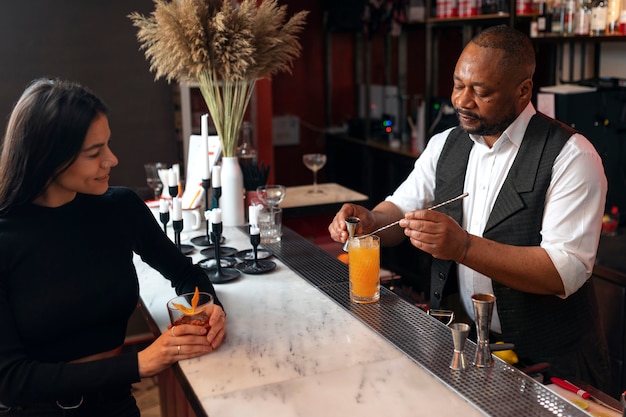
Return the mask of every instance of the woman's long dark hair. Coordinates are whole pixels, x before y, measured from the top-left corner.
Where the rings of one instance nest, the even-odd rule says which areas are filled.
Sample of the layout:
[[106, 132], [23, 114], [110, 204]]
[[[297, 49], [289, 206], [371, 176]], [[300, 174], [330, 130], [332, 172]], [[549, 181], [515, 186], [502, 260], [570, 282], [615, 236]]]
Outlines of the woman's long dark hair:
[[75, 160], [83, 144], [87, 132], [96, 115], [100, 113], [108, 115], [108, 108], [96, 95], [78, 83], [67, 81], [41, 78], [32, 81], [25, 90], [15, 105], [8, 122], [5, 136], [0, 146], [0, 214], [9, 212], [20, 206], [30, 203], [43, 193], [52, 180], [70, 166]]

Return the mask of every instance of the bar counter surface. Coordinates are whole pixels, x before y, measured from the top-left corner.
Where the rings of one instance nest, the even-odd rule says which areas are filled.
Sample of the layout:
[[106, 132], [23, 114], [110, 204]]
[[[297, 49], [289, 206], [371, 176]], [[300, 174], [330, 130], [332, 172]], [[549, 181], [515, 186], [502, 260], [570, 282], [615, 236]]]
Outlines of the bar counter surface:
[[[228, 315], [227, 338], [218, 350], [203, 357], [179, 362], [174, 369], [192, 408], [198, 416], [227, 417], [246, 415], [263, 416], [413, 416], [417, 415], [450, 416], [589, 416], [584, 412], [534, 380], [496, 358], [494, 368], [480, 369], [470, 365], [465, 371], [454, 371], [448, 368], [453, 355], [451, 329], [381, 286], [381, 301], [368, 305], [352, 304], [348, 298], [347, 266], [285, 227], [282, 243], [262, 245], [274, 252], [277, 269], [266, 275], [245, 275], [215, 287]], [[168, 282], [136, 256], [135, 261], [139, 278], [142, 308], [162, 333], [169, 322], [165, 304], [175, 294]], [[242, 250], [250, 248], [249, 239], [243, 228], [224, 228], [225, 244]], [[470, 364], [475, 350], [475, 344], [467, 340], [465, 354]], [[203, 257], [197, 253], [191, 256], [197, 261]]]

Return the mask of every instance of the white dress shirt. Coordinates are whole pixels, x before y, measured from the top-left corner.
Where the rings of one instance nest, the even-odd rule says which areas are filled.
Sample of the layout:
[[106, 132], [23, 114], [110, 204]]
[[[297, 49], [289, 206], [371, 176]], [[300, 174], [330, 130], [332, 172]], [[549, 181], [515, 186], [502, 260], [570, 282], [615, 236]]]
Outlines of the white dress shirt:
[[[566, 143], [554, 162], [551, 181], [547, 192], [541, 232], [542, 237], [541, 246], [549, 255], [563, 282], [566, 297], [578, 290], [591, 275], [601, 230], [601, 221], [604, 211], [607, 183], [601, 159], [592, 144], [582, 135], [574, 134]], [[534, 107], [530, 102], [525, 109], [489, 149], [482, 136], [469, 135], [475, 144], [470, 152], [464, 188], [470, 195], [463, 200], [463, 228], [473, 235], [482, 236], [495, 201], [517, 154], [529, 121], [536, 112]], [[424, 151], [416, 161], [413, 170], [407, 178], [386, 201], [392, 202], [405, 212], [429, 207], [433, 204], [437, 161], [451, 128], [432, 137]], [[492, 281], [488, 277], [459, 264], [459, 284], [462, 302], [468, 314], [473, 318], [472, 293], [493, 293]], [[495, 307], [492, 322], [492, 331], [501, 332], [499, 316]]]

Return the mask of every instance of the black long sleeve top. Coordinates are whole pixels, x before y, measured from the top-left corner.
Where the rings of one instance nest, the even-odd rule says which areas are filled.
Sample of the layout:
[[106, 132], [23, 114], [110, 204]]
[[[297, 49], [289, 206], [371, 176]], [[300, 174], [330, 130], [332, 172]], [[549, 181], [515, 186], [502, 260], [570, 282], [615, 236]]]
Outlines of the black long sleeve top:
[[123, 344], [128, 320], [138, 302], [139, 290], [133, 259], [135, 253], [169, 280], [177, 293], [192, 292], [196, 286], [214, 295], [217, 304], [221, 305], [212, 285], [201, 268], [182, 254], [165, 234], [143, 201], [132, 190], [112, 186], [103, 196], [78, 194], [72, 202], [57, 208], [28, 205], [15, 214], [0, 216], [0, 403], [8, 406], [44, 402], [75, 395], [126, 386], [139, 380], [137, 353], [127, 353], [111, 358], [83, 363], [69, 363], [76, 359], [113, 349]]

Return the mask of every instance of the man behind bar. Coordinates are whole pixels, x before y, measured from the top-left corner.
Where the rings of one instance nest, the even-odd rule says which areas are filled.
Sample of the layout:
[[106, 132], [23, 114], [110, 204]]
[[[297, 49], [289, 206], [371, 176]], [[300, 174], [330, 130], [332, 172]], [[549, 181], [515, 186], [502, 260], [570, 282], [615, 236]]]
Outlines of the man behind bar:
[[[329, 227], [330, 236], [336, 241], [345, 242], [348, 236], [344, 219], [350, 215], [361, 218], [359, 233], [366, 233], [400, 219], [399, 226], [380, 233], [383, 245], [393, 245], [408, 237], [413, 246], [432, 255], [430, 302], [431, 308], [450, 308], [473, 319], [472, 293], [493, 293], [497, 298], [490, 330], [496, 338], [515, 344], [515, 351], [525, 364], [549, 362], [551, 375], [586, 382], [602, 390], [609, 389], [608, 353], [598, 318], [593, 290], [589, 282], [596, 255], [605, 203], [607, 184], [600, 157], [587, 139], [566, 126], [537, 112], [531, 103], [535, 57], [532, 41], [524, 34], [505, 25], [485, 29], [465, 47], [455, 66], [451, 99], [461, 125], [433, 136], [408, 177], [393, 193], [371, 211], [354, 204], [344, 204]], [[424, 209], [465, 192], [470, 196], [435, 210]]]

